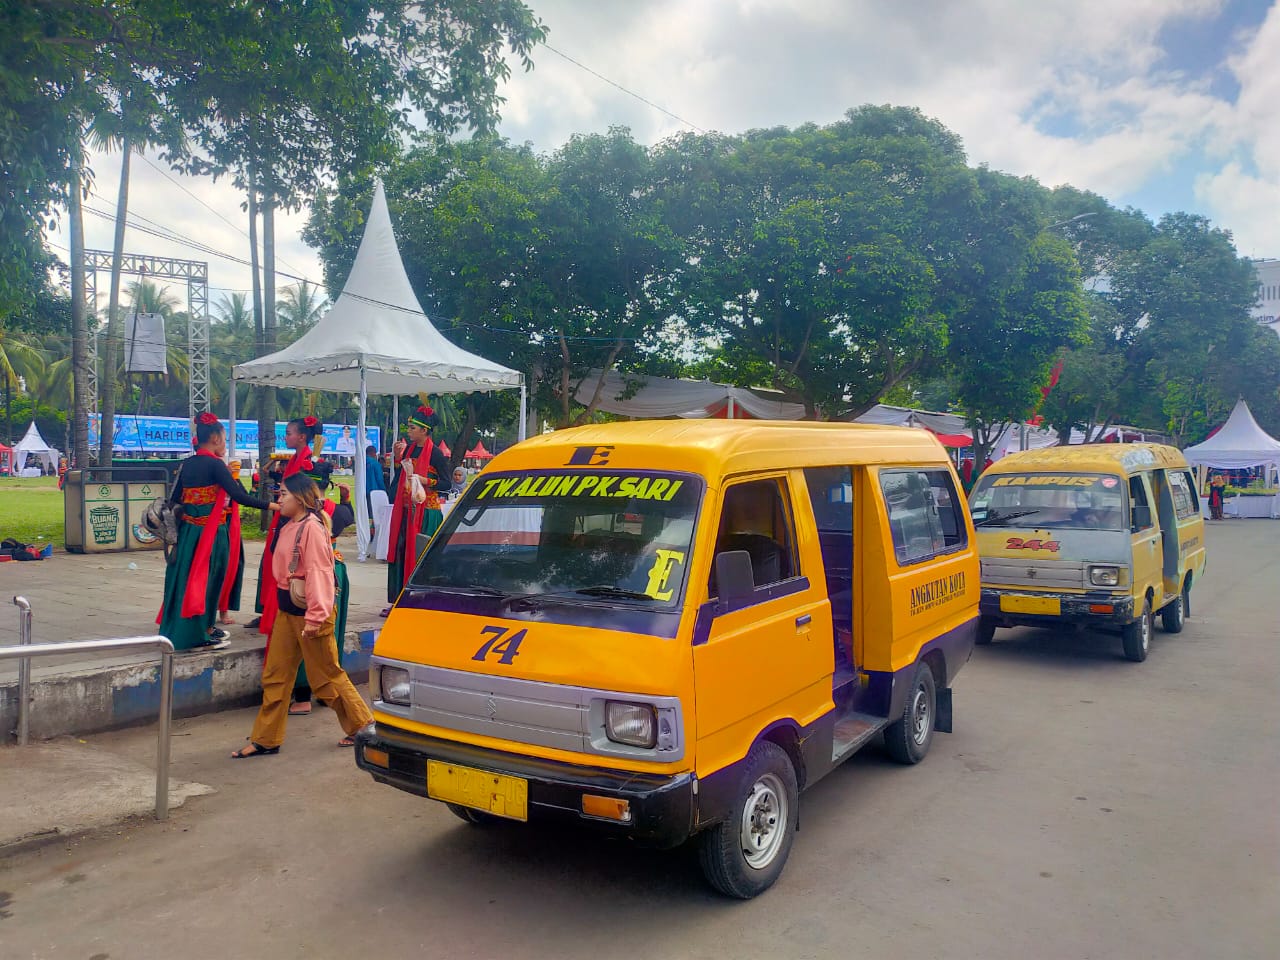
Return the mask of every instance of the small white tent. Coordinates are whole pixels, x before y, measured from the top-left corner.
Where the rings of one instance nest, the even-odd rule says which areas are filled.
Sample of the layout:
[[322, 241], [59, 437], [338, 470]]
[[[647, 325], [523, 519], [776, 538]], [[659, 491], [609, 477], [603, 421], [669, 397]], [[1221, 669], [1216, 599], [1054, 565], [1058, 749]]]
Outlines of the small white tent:
[[1190, 464], [1227, 469], [1244, 469], [1257, 466], [1280, 467], [1280, 442], [1269, 435], [1259, 427], [1244, 399], [1240, 399], [1226, 422], [1219, 431], [1200, 444], [1186, 448], [1183, 452]]
[[[362, 453], [367, 443], [365, 431], [367, 394], [400, 395], [487, 391], [518, 388], [521, 392], [520, 429], [524, 429], [525, 390], [522, 374], [461, 349], [441, 335], [426, 316], [410, 284], [397, 247], [382, 184], [378, 182], [360, 247], [341, 295], [313, 329], [281, 351], [235, 366], [234, 381], [289, 388], [358, 393], [360, 398], [357, 447]], [[369, 543], [364, 456], [355, 456], [358, 549], [361, 561], [367, 556]], [[235, 419], [233, 390], [231, 420]]]
[[33, 420], [25, 435], [13, 449], [15, 472], [21, 472], [29, 458], [34, 458], [48, 469], [56, 468], [58, 461], [58, 451], [47, 445]]

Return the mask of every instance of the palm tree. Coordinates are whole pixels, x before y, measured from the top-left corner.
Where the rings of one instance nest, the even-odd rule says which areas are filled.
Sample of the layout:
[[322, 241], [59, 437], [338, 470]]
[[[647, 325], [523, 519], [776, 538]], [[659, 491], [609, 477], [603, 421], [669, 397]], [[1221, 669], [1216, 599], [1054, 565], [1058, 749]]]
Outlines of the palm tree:
[[236, 292], [224, 296], [216, 308], [219, 320], [228, 327], [228, 331], [231, 335], [236, 336], [252, 330], [253, 322], [253, 313], [246, 294], [242, 292]]
[[304, 280], [297, 284], [283, 289], [283, 296], [276, 305], [281, 326], [287, 338], [293, 340], [311, 328], [324, 312], [327, 302], [326, 295], [316, 286]]
[[20, 331], [6, 330], [0, 325], [0, 380], [6, 402], [6, 428], [10, 443], [14, 440], [9, 409], [9, 403], [15, 388], [22, 392], [30, 392], [45, 370], [46, 359], [33, 336]]

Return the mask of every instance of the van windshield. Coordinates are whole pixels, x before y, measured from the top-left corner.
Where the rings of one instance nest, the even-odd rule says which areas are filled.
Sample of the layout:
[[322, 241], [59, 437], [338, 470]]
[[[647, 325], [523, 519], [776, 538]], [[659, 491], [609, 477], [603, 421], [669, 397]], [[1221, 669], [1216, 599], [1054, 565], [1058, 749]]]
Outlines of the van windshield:
[[979, 481], [970, 498], [971, 511], [975, 524], [985, 527], [1014, 526], [1042, 528], [1119, 530], [1127, 529], [1125, 517], [1127, 486], [1120, 477], [1101, 474], [1027, 473], [985, 475]]
[[478, 592], [508, 597], [634, 604], [666, 609], [681, 603], [703, 483], [693, 475], [645, 471], [534, 471], [480, 476], [448, 517], [409, 581], [413, 587]]

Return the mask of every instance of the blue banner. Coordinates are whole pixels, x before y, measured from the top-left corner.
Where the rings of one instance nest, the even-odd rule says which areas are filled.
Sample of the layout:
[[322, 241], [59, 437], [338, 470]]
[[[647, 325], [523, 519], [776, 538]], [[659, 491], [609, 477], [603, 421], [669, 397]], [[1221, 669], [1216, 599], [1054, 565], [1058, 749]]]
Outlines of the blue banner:
[[[175, 417], [116, 415], [114, 422], [114, 436], [113, 447], [116, 452], [150, 454], [167, 453], [186, 454], [192, 451], [192, 428], [189, 420]], [[354, 456], [356, 452], [356, 425], [322, 424], [322, 434], [325, 440], [321, 456]], [[239, 457], [256, 457], [258, 449], [258, 421], [236, 420], [235, 449]], [[289, 453], [285, 443], [286, 420], [275, 423], [275, 452]], [[89, 421], [89, 447], [97, 447], [100, 420], [95, 417]], [[366, 428], [367, 442], [380, 449], [380, 428], [370, 425]], [[222, 423], [229, 431], [229, 421], [223, 419]]]

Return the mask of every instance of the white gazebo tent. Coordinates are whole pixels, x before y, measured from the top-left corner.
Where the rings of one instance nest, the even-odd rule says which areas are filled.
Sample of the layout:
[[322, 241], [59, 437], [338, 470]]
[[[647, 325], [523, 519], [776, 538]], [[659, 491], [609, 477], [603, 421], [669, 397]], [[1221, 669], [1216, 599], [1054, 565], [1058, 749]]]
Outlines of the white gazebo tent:
[[[1256, 422], [1244, 398], [1238, 400], [1226, 422], [1215, 434], [1200, 444], [1186, 448], [1183, 452], [1189, 463], [1200, 468], [1200, 483], [1202, 488], [1204, 468], [1243, 469], [1260, 466], [1267, 466], [1269, 479], [1280, 469], [1280, 441], [1267, 434]], [[1272, 503], [1270, 512], [1274, 517], [1277, 505]]]
[[[524, 432], [526, 396], [522, 374], [461, 349], [441, 335], [428, 319], [410, 285], [396, 243], [381, 182], [376, 187], [365, 232], [343, 292], [315, 327], [289, 346], [277, 352], [234, 367], [234, 382], [359, 394], [357, 449], [362, 454], [366, 446], [366, 403], [368, 395], [433, 394], [520, 389], [520, 440]], [[364, 455], [355, 456], [357, 527], [359, 560], [367, 559], [369, 545]], [[230, 416], [234, 438], [235, 394], [232, 390]]]
[[13, 449], [14, 465], [14, 472], [20, 474], [29, 458], [34, 458], [49, 468], [57, 468], [59, 452], [47, 444], [33, 420], [24, 436]]

